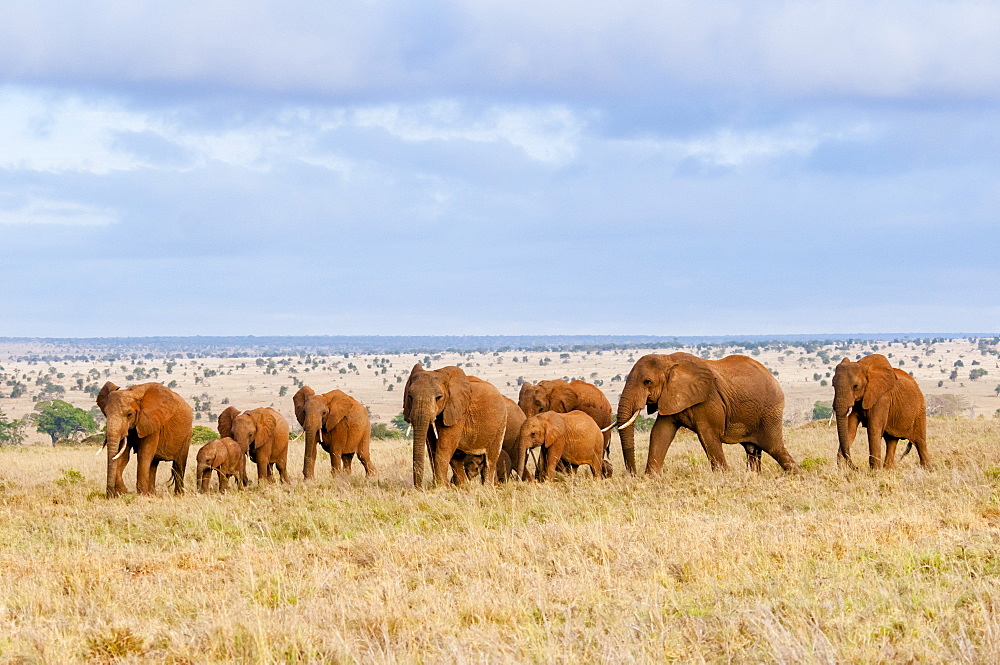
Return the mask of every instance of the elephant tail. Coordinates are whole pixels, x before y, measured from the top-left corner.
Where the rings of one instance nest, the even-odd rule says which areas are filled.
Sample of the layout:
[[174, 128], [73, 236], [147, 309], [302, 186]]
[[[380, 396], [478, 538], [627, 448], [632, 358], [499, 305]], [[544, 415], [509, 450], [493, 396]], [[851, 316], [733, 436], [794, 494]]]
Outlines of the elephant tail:
[[912, 441], [908, 440], [907, 441], [907, 446], [905, 450], [901, 456], [900, 455], [900, 459], [904, 458], [907, 454], [909, 454], [913, 446], [913, 445]]

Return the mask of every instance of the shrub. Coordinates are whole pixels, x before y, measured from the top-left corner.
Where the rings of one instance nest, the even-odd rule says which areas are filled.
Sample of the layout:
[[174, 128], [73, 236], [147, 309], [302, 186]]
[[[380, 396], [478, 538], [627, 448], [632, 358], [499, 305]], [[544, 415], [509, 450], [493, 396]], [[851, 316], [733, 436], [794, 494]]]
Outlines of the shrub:
[[219, 433], [213, 429], [205, 426], [195, 425], [192, 430], [191, 445], [202, 445], [212, 440], [219, 438]]
[[403, 439], [403, 433], [397, 429], [391, 428], [383, 423], [374, 423], [371, 427], [371, 437], [379, 439]]
[[819, 401], [814, 403], [812, 410], [812, 420], [824, 420], [828, 419], [832, 416], [833, 412], [832, 406]]

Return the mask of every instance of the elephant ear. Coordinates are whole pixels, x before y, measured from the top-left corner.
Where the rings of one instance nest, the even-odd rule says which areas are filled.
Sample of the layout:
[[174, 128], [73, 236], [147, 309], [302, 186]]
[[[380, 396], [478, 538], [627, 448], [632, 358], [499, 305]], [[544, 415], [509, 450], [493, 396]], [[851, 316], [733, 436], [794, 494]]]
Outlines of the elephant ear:
[[448, 390], [448, 396], [443, 412], [443, 421], [445, 426], [453, 426], [462, 419], [471, 407], [471, 385], [467, 376], [460, 368], [451, 366], [437, 370], [443, 377]]
[[325, 419], [324, 428], [328, 431], [332, 430], [343, 422], [349, 413], [352, 405], [350, 396], [344, 394], [339, 395], [333, 395], [328, 402], [329, 407], [329, 411]]
[[300, 426], [304, 426], [305, 414], [305, 404], [309, 397], [315, 395], [315, 391], [310, 386], [303, 386], [293, 395], [293, 403], [295, 416]]
[[106, 407], [110, 393], [119, 389], [119, 386], [110, 381], [107, 381], [96, 397], [96, 402], [102, 413], [106, 416]]
[[565, 438], [566, 434], [566, 428], [564, 420], [560, 415], [550, 411], [550, 415], [546, 417], [545, 426], [545, 431], [544, 435], [546, 448], [551, 447]]
[[518, 398], [517, 402], [520, 408], [527, 413], [525, 409], [526, 403], [528, 398], [529, 392], [534, 385], [529, 382], [524, 382], [521, 386], [519, 391]]
[[403, 395], [403, 411], [404, 419], [407, 423], [411, 423], [410, 414], [412, 406], [412, 399], [410, 395], [410, 387], [415, 376], [425, 371], [421, 364], [417, 363], [412, 368], [404, 388]]
[[666, 381], [657, 404], [657, 410], [660, 415], [673, 415], [702, 402], [706, 401], [715, 389], [715, 375], [706, 364], [684, 360], [678, 363], [668, 371]]
[[232, 423], [239, 414], [239, 410], [234, 406], [230, 406], [220, 414], [218, 420], [218, 429], [220, 438], [232, 438]]
[[174, 413], [174, 405], [171, 392], [159, 384], [151, 384], [139, 400], [139, 411], [136, 421], [135, 429], [138, 436], [143, 439], [164, 428]]
[[576, 392], [567, 383], [561, 382], [552, 387], [549, 394], [549, 406], [550, 410], [562, 413], [567, 413], [576, 409], [579, 403], [579, 398]]
[[[256, 430], [254, 437], [254, 442], [264, 442], [272, 440], [275, 430], [276, 424], [274, 414], [267, 408], [256, 409], [252, 415]], [[254, 444], [258, 446], [264, 444]]]
[[861, 359], [858, 363], [864, 366], [867, 377], [867, 383], [861, 407], [868, 410], [884, 396], [889, 390], [893, 388], [898, 380], [894, 370], [886, 357], [880, 354], [872, 354]]

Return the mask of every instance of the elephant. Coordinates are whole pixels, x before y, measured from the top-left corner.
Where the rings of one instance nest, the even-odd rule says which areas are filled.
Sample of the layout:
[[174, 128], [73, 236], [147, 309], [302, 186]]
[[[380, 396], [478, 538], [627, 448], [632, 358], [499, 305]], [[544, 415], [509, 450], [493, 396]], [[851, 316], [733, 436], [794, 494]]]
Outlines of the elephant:
[[302, 386], [293, 397], [294, 412], [297, 420], [304, 430], [306, 442], [303, 469], [304, 480], [308, 481], [313, 478], [317, 451], [317, 441], [330, 456], [333, 475], [343, 471], [350, 474], [353, 457], [357, 455], [366, 472], [366, 476], [375, 476], [376, 470], [370, 458], [370, 444], [371, 426], [367, 409], [358, 401], [340, 390], [334, 390], [318, 395], [310, 386]]
[[517, 402], [525, 415], [529, 417], [547, 411], [562, 413], [578, 410], [591, 416], [603, 431], [605, 453], [607, 457], [611, 434], [611, 425], [613, 421], [613, 414], [610, 402], [601, 390], [595, 385], [579, 380], [567, 381], [560, 379], [540, 381], [536, 384], [526, 383], [522, 384]]
[[[513, 461], [516, 457], [518, 430], [526, 417], [520, 407], [511, 399], [504, 396], [503, 400], [507, 411], [507, 422], [503, 441], [497, 462], [497, 480], [502, 483], [510, 479], [513, 469]], [[452, 467], [454, 476], [463, 471], [467, 480], [480, 476], [485, 483], [485, 455], [467, 455], [457, 450], [453, 457]], [[457, 485], [461, 483], [453, 477]]]
[[[497, 463], [505, 436], [508, 406], [495, 386], [474, 376], [469, 376], [459, 367], [449, 366], [434, 370], [426, 370], [417, 362], [411, 371], [403, 392], [403, 412], [405, 421], [411, 424], [413, 429], [413, 479], [415, 487], [420, 488], [423, 482], [424, 450], [426, 446], [434, 475], [434, 484], [440, 486], [448, 485], [448, 469], [456, 452], [460, 451], [466, 455], [485, 455], [485, 477], [488, 484], [496, 482]], [[457, 484], [464, 484], [465, 472], [454, 469]]]
[[679, 428], [684, 427], [695, 431], [714, 471], [728, 469], [722, 447], [723, 443], [742, 444], [747, 453], [747, 467], [760, 472], [760, 452], [766, 452], [786, 471], [797, 470], [797, 464], [784, 446], [782, 427], [784, 394], [776, 379], [762, 364], [747, 356], [733, 355], [717, 360], [708, 360], [683, 352], [668, 354], [648, 354], [638, 360], [629, 373], [619, 401], [617, 417], [625, 462], [629, 472], [635, 474], [634, 430], [631, 426], [643, 405], [649, 414], [658, 413], [651, 434], [645, 474], [661, 472], [665, 455]]
[[96, 398], [97, 404], [107, 420], [104, 445], [107, 449], [107, 477], [106, 494], [109, 499], [126, 493], [122, 473], [129, 460], [130, 451], [135, 451], [137, 458], [137, 474], [136, 489], [139, 494], [153, 494], [155, 489], [155, 474], [160, 461], [169, 461], [172, 465], [172, 478], [175, 494], [184, 492], [184, 477], [192, 432], [193, 411], [177, 393], [158, 383], [148, 383], [131, 386], [123, 389], [109, 381], [105, 383]]
[[210, 441], [200, 448], [197, 454], [197, 480], [199, 491], [204, 493], [208, 491], [211, 478], [213, 471], [218, 474], [220, 492], [224, 493], [228, 487], [228, 478], [232, 477], [236, 478], [238, 486], [245, 486], [249, 483], [246, 472], [246, 453], [233, 438], [219, 438]]
[[237, 441], [242, 450], [246, 451], [257, 467], [258, 483], [266, 479], [274, 483], [272, 470], [275, 466], [283, 483], [289, 483], [287, 472], [287, 453], [289, 441], [289, 427], [285, 418], [275, 410], [269, 407], [256, 408], [242, 413], [234, 406], [230, 406], [219, 415], [218, 426], [220, 438], [230, 437]]
[[877, 469], [883, 466], [881, 440], [886, 440], [884, 468], [894, 468], [896, 447], [900, 439], [908, 439], [908, 445], [904, 457], [915, 445], [922, 468], [929, 468], [931, 464], [927, 448], [925, 399], [916, 381], [909, 374], [898, 368], [893, 368], [886, 357], [880, 354], [870, 354], [853, 363], [845, 357], [837, 366], [832, 380], [835, 394], [833, 404], [839, 442], [838, 461], [856, 470], [850, 455], [850, 449], [860, 424], [865, 427], [868, 435], [870, 468]]
[[527, 418], [520, 428], [516, 461], [518, 474], [524, 477], [527, 454], [530, 448], [542, 446], [544, 463], [540, 480], [551, 480], [560, 461], [576, 466], [587, 464], [595, 477], [605, 477], [604, 462], [604, 434], [590, 415], [582, 411], [573, 410], [567, 413], [548, 411]]

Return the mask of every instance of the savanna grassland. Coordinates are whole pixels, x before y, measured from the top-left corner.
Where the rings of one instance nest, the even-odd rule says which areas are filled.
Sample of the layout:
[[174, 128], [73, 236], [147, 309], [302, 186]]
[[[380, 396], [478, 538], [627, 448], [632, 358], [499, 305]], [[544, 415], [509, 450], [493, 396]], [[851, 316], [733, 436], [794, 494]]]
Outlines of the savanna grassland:
[[[417, 491], [412, 489], [406, 441], [376, 441], [372, 448], [380, 470], [378, 481], [332, 479], [325, 473], [312, 485], [254, 487], [225, 494], [104, 498], [104, 460], [88, 448], [8, 447], [0, 450], [0, 662], [304, 663], [309, 662], [712, 662], [951, 662], [1000, 662], [1000, 419], [931, 418], [928, 427], [936, 468], [925, 473], [911, 454], [894, 473], [841, 472], [833, 462], [837, 435], [824, 421], [787, 429], [787, 446], [804, 467], [801, 473], [785, 475], [769, 460], [759, 477], [743, 470], [741, 448], [726, 447], [732, 471], [712, 474], [697, 442], [688, 434], [673, 444], [663, 476], [595, 481], [585, 475], [550, 483]], [[301, 468], [301, 446], [292, 444], [291, 467]]]

